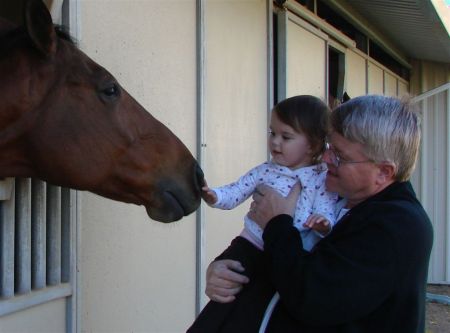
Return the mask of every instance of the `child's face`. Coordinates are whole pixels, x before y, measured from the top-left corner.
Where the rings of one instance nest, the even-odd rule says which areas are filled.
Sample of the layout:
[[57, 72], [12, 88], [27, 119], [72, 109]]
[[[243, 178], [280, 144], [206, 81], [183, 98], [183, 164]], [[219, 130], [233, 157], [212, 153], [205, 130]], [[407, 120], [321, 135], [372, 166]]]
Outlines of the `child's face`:
[[301, 167], [312, 165], [312, 150], [308, 138], [302, 133], [297, 132], [290, 126], [280, 121], [275, 112], [272, 112], [270, 125], [270, 129], [268, 141], [268, 146], [271, 152], [272, 157], [275, 162], [279, 164], [293, 169]]

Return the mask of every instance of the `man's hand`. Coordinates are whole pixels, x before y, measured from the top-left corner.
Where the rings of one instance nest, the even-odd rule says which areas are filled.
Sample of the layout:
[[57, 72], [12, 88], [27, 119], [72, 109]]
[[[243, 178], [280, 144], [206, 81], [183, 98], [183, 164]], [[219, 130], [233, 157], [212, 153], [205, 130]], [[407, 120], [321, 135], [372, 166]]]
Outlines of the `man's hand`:
[[266, 185], [262, 185], [258, 186], [252, 197], [254, 201], [251, 204], [248, 216], [254, 221], [263, 229], [264, 229], [267, 224], [273, 217], [283, 214], [287, 214], [291, 216], [294, 216], [295, 211], [299, 195], [301, 191], [301, 187], [300, 183], [296, 183], [291, 190], [287, 197], [284, 197], [274, 189]]
[[234, 301], [235, 297], [242, 289], [243, 285], [249, 282], [249, 279], [244, 275], [237, 273], [244, 271], [244, 267], [237, 261], [225, 259], [226, 260], [221, 260], [213, 261], [208, 267], [206, 275], [206, 287], [205, 294], [212, 300], [221, 303], [228, 303]]

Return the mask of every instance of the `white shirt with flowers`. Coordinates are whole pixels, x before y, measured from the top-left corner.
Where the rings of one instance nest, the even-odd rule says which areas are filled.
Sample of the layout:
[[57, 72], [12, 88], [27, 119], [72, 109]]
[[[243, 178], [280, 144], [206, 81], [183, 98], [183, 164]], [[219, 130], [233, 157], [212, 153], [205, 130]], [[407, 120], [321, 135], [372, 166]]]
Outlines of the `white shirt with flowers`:
[[[304, 250], [310, 250], [320, 240], [321, 235], [310, 229], [303, 226], [309, 216], [314, 213], [322, 215], [329, 220], [332, 227], [336, 223], [335, 208], [338, 197], [336, 193], [326, 191], [325, 186], [325, 181], [327, 170], [325, 163], [291, 170], [287, 167], [279, 165], [271, 161], [262, 164], [252, 169], [233, 183], [212, 189], [216, 193], [218, 200], [212, 207], [228, 210], [233, 209], [251, 196], [258, 185], [265, 184], [279, 191], [283, 196], [287, 196], [294, 184], [300, 180], [302, 186], [302, 190], [298, 201], [294, 218], [294, 225], [300, 232], [302, 239]], [[243, 235], [253, 243], [260, 248], [263, 248], [262, 234], [263, 230], [252, 220], [246, 215], [244, 219], [244, 230]]]

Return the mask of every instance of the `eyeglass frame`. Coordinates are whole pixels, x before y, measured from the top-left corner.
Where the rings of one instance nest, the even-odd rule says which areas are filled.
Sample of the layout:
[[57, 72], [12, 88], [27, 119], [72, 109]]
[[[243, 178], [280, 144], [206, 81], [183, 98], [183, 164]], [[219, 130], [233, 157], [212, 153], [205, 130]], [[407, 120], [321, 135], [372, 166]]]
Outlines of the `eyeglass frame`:
[[331, 144], [327, 141], [325, 141], [325, 152], [328, 151], [331, 153], [330, 160], [332, 165], [333, 164], [338, 169], [341, 164], [352, 164], [371, 163], [375, 163], [374, 159], [369, 159], [361, 161], [351, 161], [343, 159], [333, 148]]

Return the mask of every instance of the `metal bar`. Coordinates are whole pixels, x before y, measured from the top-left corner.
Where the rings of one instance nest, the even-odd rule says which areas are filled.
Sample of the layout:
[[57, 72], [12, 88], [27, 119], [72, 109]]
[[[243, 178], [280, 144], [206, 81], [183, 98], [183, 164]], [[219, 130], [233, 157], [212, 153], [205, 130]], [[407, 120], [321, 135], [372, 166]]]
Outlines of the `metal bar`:
[[32, 259], [31, 263], [32, 271], [32, 289], [40, 289], [46, 287], [46, 183], [40, 180], [34, 179], [32, 181], [31, 215], [32, 227], [32, 239], [31, 243], [32, 251]]
[[0, 201], [5, 200], [10, 200], [12, 193], [13, 186], [14, 182], [14, 178], [10, 177], [9, 178], [1, 179], [0, 182]]
[[[267, 117], [266, 124], [268, 129], [270, 123], [271, 111], [275, 103], [275, 90], [274, 92], [275, 86], [274, 59], [275, 46], [274, 43], [274, 36], [273, 17], [274, 19], [273, 1], [271, 0], [266, 0], [266, 7], [267, 41], [267, 79]], [[268, 161], [270, 158], [270, 150], [271, 149], [267, 148], [266, 157]]]
[[[70, 276], [69, 280], [73, 289], [71, 295], [67, 298], [66, 307], [66, 333], [75, 333], [80, 331], [79, 324], [81, 321], [81, 312], [78, 301], [79, 299], [79, 292], [77, 276], [79, 274], [76, 269], [77, 265], [77, 250], [79, 243], [78, 222], [78, 215], [77, 211], [80, 206], [77, 193], [75, 190], [69, 190], [69, 201], [70, 205], [69, 209], [70, 213], [70, 227], [69, 231], [64, 231], [63, 234], [70, 233], [70, 239], [68, 240], [64, 236], [63, 244], [69, 241], [70, 245], [69, 249], [65, 248], [64, 251], [69, 251], [69, 262]], [[63, 25], [69, 29], [71, 36], [78, 40], [81, 38], [80, 9], [80, 0], [64, 0], [62, 8], [62, 19]], [[64, 271], [63, 281], [67, 279], [67, 264], [64, 264], [63, 272]], [[63, 263], [66, 259], [67, 253], [65, 253]]]
[[47, 184], [47, 271], [47, 285], [55, 285], [61, 283], [61, 190], [59, 187]]
[[[204, 152], [206, 145], [204, 131], [204, 117], [205, 67], [205, 0], [196, 0], [196, 53], [197, 73], [196, 77], [197, 93], [197, 160], [202, 169], [204, 166]], [[204, 208], [202, 204], [196, 213], [196, 282], [195, 305], [195, 314], [198, 315], [201, 310], [201, 298], [204, 290], [202, 282], [205, 267], [204, 248], [205, 241], [204, 238]]]
[[31, 291], [31, 179], [27, 178], [16, 178], [16, 185], [15, 197], [16, 201], [16, 226], [15, 235], [16, 239], [15, 244], [15, 290], [17, 294], [24, 294]]
[[412, 102], [417, 102], [427, 98], [431, 96], [441, 92], [450, 90], [450, 82], [448, 83], [447, 83], [438, 87], [428, 91], [417, 96], [412, 99]]
[[277, 38], [278, 42], [277, 49], [277, 55], [278, 59], [277, 64], [277, 71], [278, 75], [277, 80], [277, 99], [275, 103], [285, 99], [287, 94], [287, 35], [288, 31], [287, 27], [288, 21], [288, 14], [286, 10], [284, 10], [277, 13]]
[[70, 284], [60, 284], [53, 287], [49, 287], [41, 290], [33, 291], [28, 294], [24, 295], [20, 295], [7, 300], [3, 300], [0, 309], [0, 316], [2, 316], [16, 312], [37, 305], [71, 295], [72, 291], [72, 288]]
[[70, 193], [70, 189], [66, 188], [61, 188], [61, 282], [70, 282], [71, 278], [71, 210]]
[[444, 182], [446, 189], [446, 219], [445, 217], [446, 225], [446, 277], [447, 283], [450, 283], [450, 151], [450, 89], [450, 84], [448, 82], [446, 92], [446, 108], [444, 109], [446, 113], [446, 148], [445, 152], [446, 156], [446, 181]]
[[15, 227], [14, 223], [15, 213], [15, 197], [13, 194], [9, 200], [0, 202], [0, 270], [2, 273], [0, 276], [0, 297], [6, 299], [14, 296], [14, 246], [15, 238], [14, 240]]

